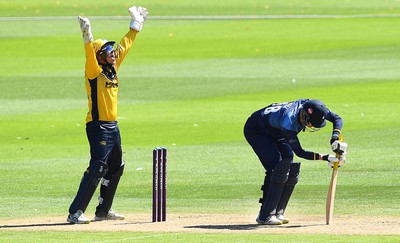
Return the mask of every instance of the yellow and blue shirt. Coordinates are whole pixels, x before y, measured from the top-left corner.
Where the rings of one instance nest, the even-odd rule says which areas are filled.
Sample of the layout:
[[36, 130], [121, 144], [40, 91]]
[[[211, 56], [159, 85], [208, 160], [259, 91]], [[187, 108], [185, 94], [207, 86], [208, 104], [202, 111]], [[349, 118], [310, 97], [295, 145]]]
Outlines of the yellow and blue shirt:
[[86, 61], [85, 68], [85, 78], [88, 101], [88, 106], [89, 110], [86, 119], [86, 123], [93, 121], [103, 121], [107, 122], [112, 121], [116, 121], [117, 117], [118, 91], [119, 80], [117, 75], [108, 75], [111, 73], [117, 73], [121, 64], [132, 45], [138, 32], [134, 30], [130, 29], [128, 33], [123, 37], [118, 46], [115, 53], [116, 59], [116, 64], [112, 67], [99, 64], [96, 58], [96, 54], [92, 42], [85, 44]]

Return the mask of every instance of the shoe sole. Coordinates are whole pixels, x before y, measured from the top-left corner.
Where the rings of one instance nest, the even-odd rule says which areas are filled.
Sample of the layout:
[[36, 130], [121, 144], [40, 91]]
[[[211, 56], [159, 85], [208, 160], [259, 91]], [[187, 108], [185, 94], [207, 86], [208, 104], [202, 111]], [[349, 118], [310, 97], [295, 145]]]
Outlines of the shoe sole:
[[282, 222], [258, 222], [258, 224], [263, 225], [282, 225]]
[[281, 216], [280, 217], [276, 217], [277, 219], [278, 220], [282, 222], [282, 224], [288, 224], [289, 223], [289, 219]]
[[264, 221], [259, 219], [259, 217], [257, 217], [256, 220], [257, 223], [261, 225], [282, 225], [283, 223], [283, 222], [275, 217], [271, 217], [268, 221], [266, 220]]
[[94, 220], [97, 221], [113, 220], [124, 220], [125, 218], [126, 217], [120, 218], [101, 218], [95, 217]]
[[68, 220], [66, 221], [72, 224], [89, 224], [91, 221], [90, 220], [86, 221], [78, 221], [78, 222], [66, 219]]
[[261, 225], [281, 225], [284, 223], [280, 221], [271, 221], [265, 222], [267, 221], [262, 221], [256, 220], [257, 223]]

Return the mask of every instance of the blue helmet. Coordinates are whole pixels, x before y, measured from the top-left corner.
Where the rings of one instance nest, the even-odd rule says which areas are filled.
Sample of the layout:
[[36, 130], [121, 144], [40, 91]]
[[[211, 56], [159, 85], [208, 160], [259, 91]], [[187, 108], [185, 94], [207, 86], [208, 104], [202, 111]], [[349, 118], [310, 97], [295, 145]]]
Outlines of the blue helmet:
[[328, 113], [328, 109], [324, 103], [322, 101], [318, 100], [309, 100], [303, 104], [303, 109], [305, 113], [306, 119], [306, 124], [311, 123], [312, 126], [319, 129], [320, 128], [324, 127], [326, 124], [326, 120], [325, 120]]

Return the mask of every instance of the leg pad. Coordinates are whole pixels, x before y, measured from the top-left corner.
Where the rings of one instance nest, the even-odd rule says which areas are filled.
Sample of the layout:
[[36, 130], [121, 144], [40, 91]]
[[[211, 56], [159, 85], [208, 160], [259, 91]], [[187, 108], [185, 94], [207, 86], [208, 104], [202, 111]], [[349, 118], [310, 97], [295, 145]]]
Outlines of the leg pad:
[[113, 201], [119, 182], [124, 170], [124, 164], [122, 164], [122, 166], [118, 168], [116, 172], [112, 175], [110, 179], [108, 180], [104, 178], [102, 180], [102, 184], [100, 188], [99, 204], [96, 208], [96, 216], [100, 216], [102, 217], [106, 216], [109, 211], [111, 208]]
[[277, 207], [277, 214], [279, 214], [283, 215], [288, 203], [296, 184], [297, 184], [299, 178], [300, 168], [300, 163], [292, 163], [290, 166], [290, 170], [289, 174], [288, 179], [284, 185], [284, 186], [280, 200]]
[[267, 192], [263, 198], [263, 202], [260, 211], [259, 215], [259, 219], [264, 220], [271, 215], [274, 215], [276, 212], [277, 205], [279, 202], [284, 187], [284, 183], [287, 181], [288, 177], [289, 168], [290, 168], [291, 159], [284, 159], [279, 162], [275, 167], [270, 177], [269, 184]]
[[79, 210], [85, 211], [94, 193], [101, 178], [106, 174], [108, 170], [108, 165], [104, 162], [99, 160], [94, 162], [88, 167], [83, 176], [76, 196], [69, 209], [69, 213], [72, 214], [76, 213]]

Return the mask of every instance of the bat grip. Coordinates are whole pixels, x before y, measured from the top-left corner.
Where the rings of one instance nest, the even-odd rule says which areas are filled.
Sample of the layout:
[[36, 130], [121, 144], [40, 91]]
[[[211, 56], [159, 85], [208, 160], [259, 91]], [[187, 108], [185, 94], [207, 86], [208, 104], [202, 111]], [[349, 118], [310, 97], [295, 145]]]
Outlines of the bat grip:
[[[338, 170], [339, 166], [339, 162], [334, 162], [333, 167], [334, 170]], [[343, 142], [343, 136], [341, 133], [339, 136], [339, 141], [342, 142]], [[336, 153], [336, 158], [340, 159], [338, 158], [340, 158], [340, 154]]]

